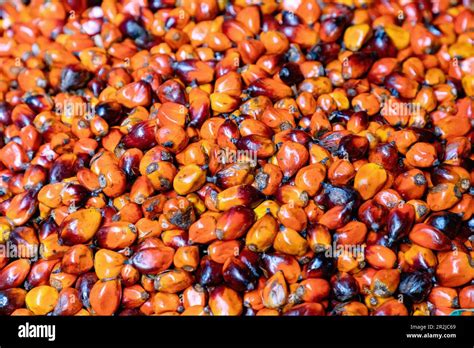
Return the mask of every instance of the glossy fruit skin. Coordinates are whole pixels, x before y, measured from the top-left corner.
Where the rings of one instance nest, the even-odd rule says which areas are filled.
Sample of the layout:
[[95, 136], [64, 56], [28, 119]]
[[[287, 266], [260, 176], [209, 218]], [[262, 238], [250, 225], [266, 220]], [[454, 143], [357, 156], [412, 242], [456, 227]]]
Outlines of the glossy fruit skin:
[[99, 227], [101, 219], [100, 213], [92, 209], [80, 210], [66, 217], [60, 227], [61, 229], [61, 238], [66, 245], [71, 245], [84, 243], [89, 241], [93, 236]]
[[471, 286], [466, 286], [461, 290], [459, 296], [460, 300], [460, 307], [463, 308], [472, 308], [473, 306], [473, 287]]
[[82, 307], [82, 304], [79, 298], [79, 293], [77, 289], [71, 288], [65, 288], [59, 293], [59, 297], [58, 302], [55, 307], [53, 311], [53, 315], [62, 316], [69, 316], [74, 315], [80, 311]]
[[380, 270], [375, 273], [370, 287], [371, 291], [375, 296], [383, 298], [388, 298], [395, 293], [397, 289], [400, 282], [400, 271], [393, 269], [387, 270]]
[[87, 247], [83, 245], [78, 244], [70, 248], [65, 254], [62, 261], [61, 266], [62, 271], [73, 274], [79, 275], [84, 273], [90, 270], [93, 266], [93, 258], [92, 251]]
[[0, 271], [0, 289], [3, 290], [11, 288], [15, 288], [20, 286], [26, 278], [31, 268], [29, 260], [25, 259], [19, 259], [12, 262], [5, 267]]
[[159, 248], [149, 248], [139, 251], [133, 255], [131, 260], [136, 268], [141, 272], [147, 274], [156, 274], [165, 270], [170, 266], [173, 260], [174, 252], [173, 248], [165, 247]]
[[287, 303], [288, 299], [288, 288], [282, 271], [278, 271], [270, 278], [266, 282], [262, 291], [262, 302], [265, 307], [274, 309], [283, 307]]
[[13, 1], [2, 6], [0, 35], [0, 246], [12, 246], [19, 255], [0, 255], [0, 315], [82, 315], [194, 315], [317, 316], [448, 315], [457, 309], [472, 309], [474, 205], [473, 192], [474, 90], [472, 37], [474, 18], [469, 1], [280, 1], [154, 0], [146, 1]]
[[49, 278], [52, 271], [54, 267], [60, 260], [39, 260], [33, 264], [27, 278], [25, 282], [25, 288], [29, 290], [34, 287], [41, 285], [45, 285], [48, 284]]
[[117, 310], [120, 303], [121, 298], [122, 294], [120, 282], [118, 280], [100, 281], [100, 280], [93, 285], [90, 294], [90, 302], [92, 311], [97, 315], [106, 316], [112, 315]]
[[354, 297], [359, 291], [358, 284], [354, 278], [350, 274], [342, 273], [343, 274], [336, 275], [331, 278], [331, 286], [333, 294], [336, 299], [341, 302], [345, 302], [350, 299]]
[[444, 257], [440, 259], [440, 262], [436, 270], [436, 276], [438, 280], [440, 285], [445, 286], [453, 287], [454, 286], [460, 286], [466, 284], [468, 281], [470, 273], [472, 278], [472, 267], [469, 263], [468, 256], [465, 252], [460, 252], [456, 253], [451, 251], [446, 253]]
[[401, 303], [394, 299], [393, 299], [386, 302], [381, 305], [374, 311], [373, 315], [376, 316], [406, 316], [409, 314], [408, 313], [407, 309], [404, 304]]
[[305, 269], [306, 276], [309, 278], [329, 278], [334, 270], [335, 265], [335, 261], [333, 257], [329, 256], [324, 252], [320, 252], [315, 254], [313, 258], [307, 265]]
[[284, 313], [283, 315], [288, 316], [324, 316], [324, 308], [321, 304], [317, 303], [302, 303], [304, 304], [297, 305], [293, 307]]
[[459, 300], [458, 293], [455, 289], [439, 286], [435, 286], [429, 294], [428, 301], [433, 304], [437, 307], [444, 307], [455, 308], [459, 307]]
[[254, 213], [252, 210], [242, 206], [237, 206], [231, 208], [222, 214], [217, 221], [216, 228], [216, 235], [219, 240], [232, 240], [237, 239], [245, 234], [250, 227], [253, 223], [254, 219]]
[[179, 269], [175, 269], [158, 275], [154, 282], [154, 286], [156, 290], [168, 293], [177, 293], [182, 291], [188, 287], [192, 284], [194, 280], [192, 274], [183, 270]]
[[413, 302], [418, 303], [424, 301], [430, 292], [432, 288], [432, 283], [431, 276], [426, 273], [410, 273], [412, 274], [402, 275], [399, 287], [400, 293], [409, 297]]
[[26, 291], [22, 289], [16, 288], [9, 289], [0, 291], [0, 298], [2, 298], [0, 311], [2, 315], [11, 315], [15, 310], [24, 306], [25, 301]]
[[235, 258], [229, 258], [223, 266], [222, 271], [224, 280], [228, 286], [237, 291], [252, 290], [255, 288], [255, 279], [249, 268], [242, 261]]
[[215, 289], [210, 293], [209, 304], [211, 310], [214, 315], [228, 315], [233, 316], [241, 314], [243, 309], [242, 301], [237, 292], [231, 289], [221, 286]]
[[90, 292], [95, 283], [99, 280], [94, 272], [88, 272], [78, 278], [76, 282], [75, 288], [79, 293], [79, 298], [84, 308], [89, 309], [91, 308], [90, 300]]
[[414, 223], [415, 217], [415, 210], [410, 204], [400, 205], [399, 206], [391, 210], [387, 217], [387, 228], [390, 242], [396, 241], [408, 235], [408, 234]]
[[201, 261], [199, 266], [197, 270], [196, 277], [197, 283], [202, 286], [213, 286], [217, 285], [222, 282], [223, 278], [222, 273], [222, 265], [214, 261], [208, 257], [204, 257]]
[[26, 305], [34, 314], [39, 315], [44, 315], [52, 311], [55, 307], [59, 297], [58, 291], [50, 286], [44, 285], [35, 288], [29, 291], [25, 299]]
[[435, 228], [428, 225], [422, 224], [416, 224], [410, 233], [409, 238], [417, 244], [434, 250], [449, 250], [451, 242], [449, 238], [440, 231]]
[[112, 223], [104, 225], [96, 232], [95, 237], [99, 246], [107, 249], [114, 250], [118, 250], [123, 249], [130, 246], [135, 241], [136, 237], [136, 228], [134, 225], [127, 222], [112, 222]]

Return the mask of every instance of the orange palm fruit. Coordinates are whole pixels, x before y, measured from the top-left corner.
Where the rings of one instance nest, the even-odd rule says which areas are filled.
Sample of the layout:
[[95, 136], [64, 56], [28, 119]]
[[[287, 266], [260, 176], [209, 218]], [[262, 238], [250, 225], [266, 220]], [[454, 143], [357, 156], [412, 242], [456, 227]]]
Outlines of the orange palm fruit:
[[358, 221], [351, 221], [342, 227], [336, 230], [336, 234], [334, 236], [338, 244], [346, 245], [355, 245], [363, 243], [367, 234], [367, 229], [366, 225]]
[[10, 263], [0, 270], [0, 290], [19, 287], [25, 280], [29, 273], [31, 268], [31, 262], [27, 259], [18, 259]]
[[406, 200], [417, 199], [421, 199], [426, 189], [427, 183], [426, 179], [422, 171], [417, 169], [412, 169], [397, 176], [394, 182], [394, 187], [399, 194]]
[[31, 218], [36, 211], [38, 204], [36, 197], [37, 193], [33, 189], [25, 192], [18, 194], [12, 198], [10, 205], [7, 210], [5, 216], [11, 220], [13, 224], [17, 226], [21, 226]]
[[240, 205], [255, 208], [258, 204], [262, 202], [263, 198], [261, 193], [256, 189], [252, 186], [248, 185], [239, 185], [227, 189], [217, 194], [216, 201], [216, 205], [220, 211], [224, 211], [228, 210], [233, 207]]
[[193, 272], [197, 267], [199, 263], [199, 250], [198, 246], [182, 246], [177, 249], [173, 258], [173, 263], [175, 267], [182, 268], [187, 271]]
[[191, 225], [189, 229], [189, 242], [194, 244], [195, 243], [202, 244], [200, 243], [206, 244], [216, 239], [217, 239], [216, 232], [216, 222], [217, 224], [216, 216], [212, 216], [211, 214], [206, 214], [201, 216], [198, 220]]
[[144, 290], [142, 286], [136, 284], [131, 286], [123, 288], [121, 303], [124, 308], [135, 308], [140, 307], [149, 297], [149, 293]]
[[53, 315], [68, 316], [72, 315], [76, 315], [82, 308], [82, 304], [80, 299], [78, 290], [71, 288], [66, 288], [60, 291], [57, 303], [53, 311]]
[[234, 206], [228, 210], [223, 213], [218, 219], [216, 225], [216, 235], [218, 239], [223, 240], [230, 240], [237, 239], [244, 235], [247, 231], [252, 225], [254, 221], [254, 214], [253, 210], [243, 206]]
[[135, 240], [137, 236], [137, 231], [136, 227], [132, 224], [125, 221], [121, 222], [112, 222], [104, 225], [97, 231], [95, 236], [97, 240], [99, 246], [106, 249], [115, 250], [123, 249], [132, 245]]
[[373, 315], [378, 316], [382, 315], [383, 316], [388, 316], [386, 315], [395, 316], [406, 316], [408, 315], [408, 311], [404, 304], [399, 302], [398, 300], [392, 299], [386, 302], [385, 302], [378, 307], [376, 309], [373, 313]]
[[280, 148], [276, 155], [278, 163], [278, 165], [282, 171], [285, 177], [291, 177], [302, 168], [309, 159], [309, 155], [307, 149], [302, 145], [298, 143], [292, 142], [285, 142]]
[[60, 227], [61, 230], [60, 235], [61, 240], [67, 245], [81, 244], [89, 241], [97, 231], [100, 225], [102, 218], [99, 211], [95, 209], [80, 209], [65, 218]]
[[43, 285], [38, 287], [34, 288], [27, 293], [25, 300], [28, 309], [32, 311], [36, 315], [44, 315], [52, 311], [55, 307], [58, 301], [59, 297], [58, 291], [54, 287]]
[[408, 164], [414, 167], [423, 168], [430, 167], [434, 165], [438, 162], [437, 157], [437, 152], [434, 146], [428, 143], [418, 142], [411, 147], [406, 154], [406, 159]]
[[409, 249], [404, 252], [403, 259], [409, 266], [415, 269], [427, 269], [434, 268], [437, 264], [437, 260], [436, 256], [432, 250], [420, 246], [415, 244], [412, 244]]
[[61, 262], [61, 268], [63, 272], [79, 275], [86, 272], [90, 270], [94, 265], [93, 255], [91, 249], [85, 245], [78, 244], [71, 247], [64, 255]]
[[295, 294], [298, 300], [306, 302], [321, 302], [326, 299], [329, 295], [330, 291], [330, 283], [323, 279], [318, 279], [310, 278], [304, 280], [300, 283], [296, 289]]
[[157, 291], [168, 293], [175, 293], [180, 292], [190, 286], [193, 282], [193, 278], [192, 274], [183, 270], [179, 269], [173, 269], [160, 274], [155, 278], [154, 286]]
[[271, 277], [267, 280], [264, 287], [262, 291], [262, 302], [264, 306], [271, 309], [275, 309], [280, 308], [286, 304], [288, 300], [288, 289], [285, 278], [282, 271], [278, 271]]
[[190, 164], [181, 168], [176, 175], [173, 182], [173, 186], [176, 192], [181, 195], [185, 195], [192, 192], [197, 191], [205, 183], [206, 177], [206, 172], [198, 166], [194, 164]]
[[473, 268], [466, 253], [459, 251], [450, 251], [438, 257], [439, 263], [436, 269], [436, 276], [441, 286], [454, 287], [461, 286], [472, 280], [473, 274]]
[[437, 185], [429, 190], [426, 201], [428, 205], [432, 211], [439, 211], [448, 209], [454, 206], [462, 197], [459, 187], [451, 183], [446, 183]]
[[174, 255], [175, 253], [174, 249], [164, 246], [159, 247], [152, 247], [144, 249], [138, 251], [132, 256], [130, 260], [134, 266], [142, 273], [149, 274], [157, 274], [167, 269], [172, 264]]
[[49, 285], [60, 291], [65, 288], [72, 287], [76, 281], [78, 277], [77, 275], [69, 273], [63, 272], [61, 268], [61, 264], [57, 263], [54, 267], [50, 275], [49, 280]]
[[167, 312], [176, 311], [180, 311], [180, 303], [179, 296], [175, 294], [170, 293], [156, 292], [152, 298], [152, 302], [153, 310], [155, 314], [161, 314]]
[[318, 192], [322, 182], [326, 175], [326, 169], [323, 165], [318, 163], [319, 164], [314, 164], [301, 168], [298, 172], [295, 178], [295, 184], [299, 187], [307, 192], [310, 196], [314, 196]]
[[346, 303], [336, 306], [333, 312], [335, 315], [348, 316], [367, 316], [369, 313], [367, 306], [366, 306], [362, 303], [356, 301], [353, 301]]
[[469, 309], [474, 307], [474, 288], [471, 284], [471, 286], [467, 286], [462, 289], [459, 293], [459, 299], [460, 307], [463, 308]]
[[240, 251], [240, 245], [239, 241], [235, 240], [230, 240], [228, 241], [216, 241], [210, 244], [208, 248], [208, 254], [211, 259], [216, 262], [222, 264], [229, 258], [233, 256], [237, 256]]
[[110, 250], [104, 249], [100, 249], [95, 253], [94, 258], [94, 268], [98, 278], [102, 280], [109, 279], [115, 279], [121, 272], [123, 267], [126, 260], [126, 257], [119, 253]]
[[281, 227], [274, 240], [273, 244], [273, 248], [278, 252], [291, 255], [300, 256], [306, 253], [308, 246], [308, 242], [296, 231], [290, 228], [285, 227]]
[[91, 290], [90, 295], [90, 302], [92, 310], [95, 315], [104, 316], [108, 316], [112, 315], [116, 312], [119, 307], [121, 301], [122, 293], [122, 288], [119, 280], [105, 280], [107, 281], [98, 280], [94, 285]]
[[368, 263], [373, 267], [377, 269], [390, 269], [394, 267], [396, 260], [396, 255], [391, 249], [381, 245], [371, 245], [367, 247], [365, 255]]
[[285, 311], [283, 315], [288, 316], [323, 316], [325, 315], [324, 306], [319, 303], [303, 303], [292, 307]]
[[454, 289], [449, 287], [435, 286], [431, 291], [428, 298], [428, 301], [437, 307], [442, 307], [457, 308], [459, 305], [459, 301], [458, 292]]
[[224, 286], [220, 286], [211, 291], [209, 298], [209, 306], [213, 314], [213, 315], [236, 316], [240, 315], [243, 310], [243, 304], [242, 299], [238, 293], [230, 288]]
[[200, 289], [195, 286], [189, 286], [183, 293], [183, 305], [185, 309], [187, 309], [194, 306], [204, 306], [207, 302], [207, 292], [202, 289]]
[[126, 107], [131, 108], [138, 106], [148, 106], [151, 101], [151, 88], [149, 84], [143, 81], [139, 81], [128, 84], [117, 91], [117, 101]]
[[409, 235], [410, 240], [419, 245], [426, 248], [433, 250], [438, 250], [442, 251], [451, 249], [451, 241], [448, 236], [443, 233], [434, 227], [424, 223], [422, 224], [416, 224], [413, 228]]
[[279, 227], [276, 219], [272, 215], [267, 213], [262, 217], [256, 221], [246, 234], [246, 244], [250, 250], [258, 252], [263, 252], [270, 248], [273, 244], [275, 238], [278, 232]]
[[387, 179], [387, 173], [383, 168], [376, 164], [372, 163], [369, 163], [364, 165], [358, 170], [354, 180], [354, 187], [361, 195], [364, 200], [371, 198], [382, 188], [385, 183]]
[[398, 287], [400, 280], [400, 272], [395, 269], [383, 269], [376, 272], [371, 283], [370, 288], [373, 294], [378, 297], [386, 298], [392, 296]]
[[[323, 225], [316, 223], [307, 230], [307, 240], [310, 247], [312, 251], [317, 252], [324, 251], [331, 247], [333, 238], [327, 227]], [[339, 237], [337, 237], [337, 238], [339, 242]]]

